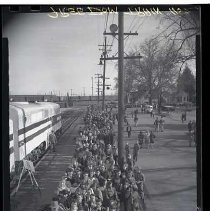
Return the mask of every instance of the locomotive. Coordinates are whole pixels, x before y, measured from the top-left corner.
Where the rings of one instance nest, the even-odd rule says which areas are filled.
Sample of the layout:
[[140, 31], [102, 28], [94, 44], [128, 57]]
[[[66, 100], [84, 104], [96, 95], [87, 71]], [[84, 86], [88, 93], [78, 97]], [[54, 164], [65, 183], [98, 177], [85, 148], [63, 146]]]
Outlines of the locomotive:
[[32, 160], [32, 155], [38, 156], [50, 146], [49, 136], [52, 131], [56, 134], [56, 136], [60, 135], [62, 132], [61, 113], [59, 104], [48, 102], [10, 102], [9, 109], [9, 140], [10, 162], [10, 174], [14, 173], [16, 165], [16, 163], [24, 159]]

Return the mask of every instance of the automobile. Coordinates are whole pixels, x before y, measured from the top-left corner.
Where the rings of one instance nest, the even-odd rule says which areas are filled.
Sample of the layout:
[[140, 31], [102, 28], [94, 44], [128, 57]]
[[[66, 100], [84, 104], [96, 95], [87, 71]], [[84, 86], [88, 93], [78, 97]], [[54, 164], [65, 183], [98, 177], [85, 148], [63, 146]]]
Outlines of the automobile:
[[171, 111], [175, 111], [175, 107], [174, 106], [164, 105], [166, 106], [161, 106], [161, 110], [164, 111], [169, 111], [167, 112]]
[[153, 110], [153, 106], [151, 105], [145, 105], [145, 109], [147, 113], [151, 113]]

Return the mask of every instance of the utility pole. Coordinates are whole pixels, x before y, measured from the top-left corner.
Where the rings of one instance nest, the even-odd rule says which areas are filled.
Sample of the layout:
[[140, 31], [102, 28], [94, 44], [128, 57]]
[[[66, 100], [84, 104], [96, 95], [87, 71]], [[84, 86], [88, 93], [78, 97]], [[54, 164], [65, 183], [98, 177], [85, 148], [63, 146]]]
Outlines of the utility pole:
[[71, 97], [72, 95], [72, 88], [71, 90]]
[[107, 45], [107, 38], [105, 35], [104, 41], [104, 45], [99, 45], [97, 46], [102, 46], [105, 48], [103, 49], [98, 49], [103, 51], [104, 62], [103, 65], [103, 90], [102, 94], [103, 94], [102, 106], [102, 110], [104, 110], [105, 104], [105, 81], [106, 77], [105, 79], [106, 69], [106, 60], [105, 60], [107, 56], [107, 46], [113, 46], [111, 45]]
[[123, 37], [124, 29], [124, 16], [123, 12], [119, 12], [118, 17], [119, 34], [118, 39], [118, 54], [119, 58], [118, 61], [118, 87], [119, 85], [118, 92], [118, 151], [119, 159], [118, 161], [121, 167], [122, 167], [123, 155], [123, 131], [124, 127], [123, 123], [124, 115], [124, 74], [123, 70], [124, 54], [124, 35]]
[[[118, 60], [118, 156], [118, 162], [121, 168], [122, 168], [123, 156], [124, 147], [123, 146], [123, 131], [124, 127], [123, 123], [124, 115], [124, 76], [123, 65], [124, 59], [139, 59], [143, 57], [139, 55], [135, 56], [136, 55], [128, 56], [124, 57], [124, 39], [131, 35], [138, 35], [138, 33], [137, 32], [133, 33], [129, 32], [130, 33], [124, 33], [124, 16], [123, 12], [119, 12], [118, 15], [118, 26], [114, 24], [111, 25], [110, 28], [111, 33], [104, 32], [104, 35], [111, 35], [115, 38], [117, 39], [116, 37], [118, 34], [118, 57], [112, 56], [114, 57], [102, 57], [101, 56], [100, 61], [111, 60]], [[126, 36], [125, 38], [123, 37]]]

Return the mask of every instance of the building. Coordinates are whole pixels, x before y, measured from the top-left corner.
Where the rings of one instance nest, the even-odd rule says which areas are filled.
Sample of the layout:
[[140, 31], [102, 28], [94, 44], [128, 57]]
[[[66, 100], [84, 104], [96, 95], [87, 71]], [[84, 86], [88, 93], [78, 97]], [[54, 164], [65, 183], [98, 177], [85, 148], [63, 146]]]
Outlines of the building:
[[179, 91], [176, 97], [177, 104], [178, 103], [184, 103], [189, 102], [189, 94], [183, 91]]

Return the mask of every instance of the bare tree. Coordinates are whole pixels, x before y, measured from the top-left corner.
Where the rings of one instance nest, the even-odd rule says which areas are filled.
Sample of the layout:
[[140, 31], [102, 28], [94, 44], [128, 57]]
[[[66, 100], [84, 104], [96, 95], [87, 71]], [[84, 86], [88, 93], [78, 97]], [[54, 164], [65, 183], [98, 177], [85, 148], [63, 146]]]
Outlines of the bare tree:
[[153, 38], [155, 39], [159, 38], [161, 40], [168, 43], [173, 47], [175, 52], [177, 53], [174, 55], [180, 58], [177, 58], [177, 63], [180, 63], [180, 72], [182, 67], [187, 61], [197, 58], [196, 57], [196, 52], [195, 45], [196, 35], [200, 35], [200, 14], [198, 9], [193, 9], [195, 10], [184, 12], [180, 11], [180, 12], [176, 14], [165, 12], [164, 11], [163, 16], [161, 19], [159, 24], [164, 25], [164, 29], [156, 36]]

